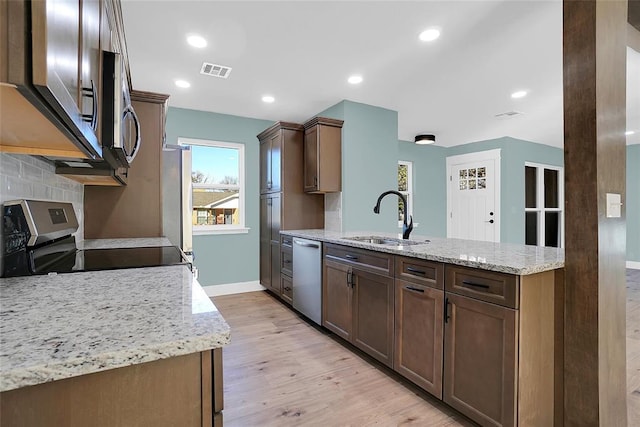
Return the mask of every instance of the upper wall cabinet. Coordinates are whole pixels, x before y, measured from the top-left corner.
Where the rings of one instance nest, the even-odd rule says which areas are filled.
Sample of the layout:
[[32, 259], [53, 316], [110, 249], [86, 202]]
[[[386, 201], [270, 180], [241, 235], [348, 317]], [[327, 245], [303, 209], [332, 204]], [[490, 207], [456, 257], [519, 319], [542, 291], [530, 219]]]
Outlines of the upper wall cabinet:
[[[286, 122], [278, 122], [262, 132], [257, 136], [260, 143], [260, 194], [285, 191], [288, 184], [287, 179], [293, 178], [297, 171], [302, 169], [301, 164], [301, 159], [296, 157], [291, 154], [285, 154], [286, 148], [284, 147], [294, 144], [294, 140], [301, 142], [298, 137], [302, 137], [302, 126], [298, 124]], [[292, 188], [298, 188], [291, 183]]]
[[304, 124], [305, 133], [304, 138], [304, 191], [310, 193], [325, 193], [341, 191], [341, 129], [343, 124], [342, 120], [319, 117], [315, 117]]
[[[102, 94], [102, 50], [109, 50], [114, 47], [100, 39], [107, 7], [117, 12], [111, 16], [121, 17], [119, 0], [36, 0], [0, 2], [0, 112], [0, 151], [47, 156], [53, 158], [102, 159], [102, 150], [100, 139], [100, 118], [103, 96], [114, 96], [110, 93]], [[122, 30], [118, 29], [118, 38], [123, 38]], [[124, 41], [119, 41], [120, 45], [125, 46]]]

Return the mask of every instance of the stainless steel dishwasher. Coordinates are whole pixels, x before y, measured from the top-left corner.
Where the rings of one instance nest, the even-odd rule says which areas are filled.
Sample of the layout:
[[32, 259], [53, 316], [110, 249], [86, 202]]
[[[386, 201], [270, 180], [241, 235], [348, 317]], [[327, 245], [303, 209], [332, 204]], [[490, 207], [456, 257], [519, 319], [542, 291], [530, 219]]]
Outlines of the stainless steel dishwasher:
[[321, 324], [322, 282], [322, 243], [317, 241], [304, 239], [295, 237], [293, 241], [293, 307], [301, 313], [319, 325]]

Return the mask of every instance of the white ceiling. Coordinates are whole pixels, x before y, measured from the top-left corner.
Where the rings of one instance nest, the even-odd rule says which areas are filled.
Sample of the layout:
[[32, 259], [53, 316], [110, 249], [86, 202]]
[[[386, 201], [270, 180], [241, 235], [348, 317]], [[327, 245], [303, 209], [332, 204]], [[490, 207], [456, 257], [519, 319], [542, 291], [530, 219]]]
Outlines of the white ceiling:
[[[171, 94], [171, 106], [271, 120], [302, 122], [344, 99], [384, 107], [398, 112], [398, 138], [411, 141], [418, 133], [435, 133], [438, 146], [450, 146], [505, 136], [561, 147], [563, 139], [562, 108], [562, 2], [558, 0], [518, 1], [237, 1], [164, 1], [122, 0], [122, 6], [134, 89]], [[636, 127], [636, 134], [628, 138], [628, 143], [640, 143], [640, 81], [630, 80], [629, 89], [637, 89], [628, 99], [629, 129]], [[203, 61], [233, 67], [228, 80], [198, 74]], [[431, 44], [418, 41], [418, 35], [423, 29], [435, 26], [442, 30], [441, 38]], [[186, 43], [186, 34], [198, 33], [208, 40], [207, 48], [197, 50]], [[640, 53], [628, 50], [634, 57], [629, 63], [640, 77]], [[355, 73], [364, 76], [363, 84], [354, 86], [347, 83], [348, 76]], [[525, 113], [509, 119], [498, 119], [494, 115], [508, 111]], [[509, 94], [520, 89], [529, 90], [529, 95], [522, 99], [512, 99]], [[192, 83], [189, 89], [179, 89], [173, 82], [182, 78]], [[276, 103], [266, 104], [260, 100], [264, 94], [274, 95]]]

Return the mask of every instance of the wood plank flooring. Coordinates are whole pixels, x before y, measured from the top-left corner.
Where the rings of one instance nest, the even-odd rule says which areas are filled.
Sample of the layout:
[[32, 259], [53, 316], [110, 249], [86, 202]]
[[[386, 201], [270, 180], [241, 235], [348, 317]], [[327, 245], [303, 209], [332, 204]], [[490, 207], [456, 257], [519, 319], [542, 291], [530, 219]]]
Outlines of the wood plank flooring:
[[[355, 353], [338, 342], [334, 336], [310, 325], [265, 291], [215, 297], [214, 302], [230, 325], [232, 332], [231, 344], [224, 348], [224, 427], [279, 426], [399, 426], [408, 425], [431, 426], [473, 426], [472, 422], [360, 352]], [[628, 426], [640, 425], [640, 270], [627, 269], [627, 362]]]

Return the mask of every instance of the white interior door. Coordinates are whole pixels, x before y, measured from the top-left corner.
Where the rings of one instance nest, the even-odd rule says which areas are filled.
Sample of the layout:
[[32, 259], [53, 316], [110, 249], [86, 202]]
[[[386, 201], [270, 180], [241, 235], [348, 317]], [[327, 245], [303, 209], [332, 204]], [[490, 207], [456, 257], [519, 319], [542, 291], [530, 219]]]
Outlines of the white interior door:
[[447, 237], [498, 242], [500, 241], [500, 149], [447, 157], [447, 181], [448, 185], [447, 196]]

